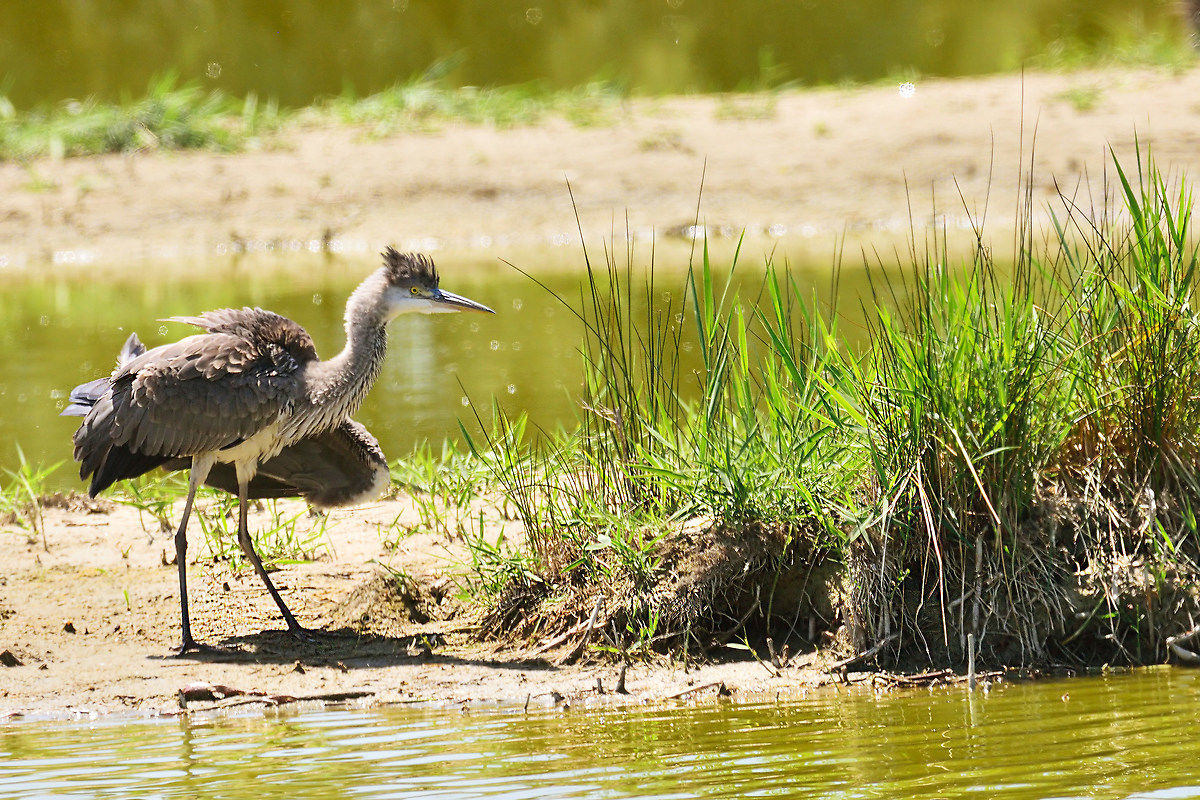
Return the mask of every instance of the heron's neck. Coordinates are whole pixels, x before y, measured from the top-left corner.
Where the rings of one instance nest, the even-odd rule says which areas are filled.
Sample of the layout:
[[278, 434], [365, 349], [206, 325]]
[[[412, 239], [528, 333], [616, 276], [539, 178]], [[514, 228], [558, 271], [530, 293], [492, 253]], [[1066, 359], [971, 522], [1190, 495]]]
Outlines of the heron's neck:
[[367, 281], [353, 293], [347, 305], [345, 321], [346, 343], [341, 352], [329, 360], [318, 363], [310, 379], [314, 399], [348, 417], [357, 411], [363, 399], [380, 374], [387, 349], [386, 317], [381, 300], [381, 293]]

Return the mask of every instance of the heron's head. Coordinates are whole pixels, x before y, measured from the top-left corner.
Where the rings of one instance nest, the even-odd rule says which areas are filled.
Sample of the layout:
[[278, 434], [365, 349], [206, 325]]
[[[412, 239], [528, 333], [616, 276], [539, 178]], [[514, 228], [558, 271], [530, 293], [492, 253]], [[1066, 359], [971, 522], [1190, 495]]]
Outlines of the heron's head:
[[431, 259], [427, 255], [412, 253], [400, 253], [389, 246], [383, 253], [385, 266], [383, 270], [387, 286], [385, 295], [389, 318], [402, 313], [445, 313], [459, 311], [477, 311], [487, 313], [495, 313], [492, 309], [462, 296], [440, 289], [438, 272]]

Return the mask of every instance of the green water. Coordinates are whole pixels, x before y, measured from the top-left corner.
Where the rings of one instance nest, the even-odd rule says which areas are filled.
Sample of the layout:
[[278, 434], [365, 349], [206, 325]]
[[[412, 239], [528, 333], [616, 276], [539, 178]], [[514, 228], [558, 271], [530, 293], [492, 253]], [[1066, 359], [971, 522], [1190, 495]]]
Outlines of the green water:
[[957, 75], [1016, 69], [1033, 56], [1065, 52], [1081, 54], [1178, 48], [1185, 38], [1174, 0], [930, 0], [915, 2], [816, 0], [522, 0], [518, 3], [465, 0], [260, 0], [253, 2], [155, 0], [10, 0], [0, 15], [0, 88], [18, 107], [91, 94], [113, 99], [143, 92], [152, 76], [168, 71], [238, 96], [251, 92], [295, 106], [351, 88], [359, 93], [377, 91], [452, 56], [462, 60], [450, 77], [455, 84], [490, 85], [538, 81], [549, 87], [573, 86], [598, 77], [614, 79], [639, 92], [731, 90], [794, 81], [807, 84], [876, 79], [913, 70], [925, 75]]
[[1163, 667], [1134, 675], [1004, 686], [971, 697], [961, 689], [887, 693], [822, 691], [800, 700], [748, 705], [714, 704], [617, 711], [571, 709], [566, 712], [395, 710], [283, 713], [269, 717], [57, 724], [22, 722], [0, 724], [0, 793], [6, 798], [434, 798], [688, 798], [692, 797], [921, 798], [1200, 798], [1200, 763], [1194, 744], [1200, 732], [1200, 673]]

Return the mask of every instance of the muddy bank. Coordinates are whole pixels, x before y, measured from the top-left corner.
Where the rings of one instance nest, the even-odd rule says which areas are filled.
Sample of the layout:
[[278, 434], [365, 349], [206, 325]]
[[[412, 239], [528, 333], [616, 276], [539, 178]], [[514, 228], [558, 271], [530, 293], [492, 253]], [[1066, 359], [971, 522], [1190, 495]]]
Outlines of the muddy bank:
[[561, 119], [509, 130], [466, 124], [374, 137], [369, 129], [346, 126], [285, 128], [259, 151], [234, 154], [159, 152], [0, 164], [0, 267], [10, 270], [38, 262], [162, 260], [250, 250], [332, 249], [374, 251], [389, 241], [404, 247], [478, 250], [510, 257], [522, 248], [576, 243], [576, 220], [565, 184], [570, 181], [583, 227], [592, 237], [623, 228], [626, 209], [635, 230], [679, 233], [693, 221], [703, 174], [703, 218], [714, 231], [795, 237], [812, 243], [813, 255], [827, 258], [834, 235], [847, 231], [871, 236], [909, 228], [909, 194], [919, 223], [933, 202], [957, 216], [965, 206], [983, 212], [992, 186], [988, 226], [1009, 225], [1018, 169], [1036, 128], [1037, 189], [1049, 201], [1056, 177], [1073, 185], [1082, 173], [1103, 174], [1109, 144], [1125, 160], [1132, 154], [1135, 134], [1153, 145], [1160, 162], [1193, 172], [1200, 159], [1200, 69], [1177, 74], [1158, 70], [1113, 69], [1072, 73], [919, 81], [910, 97], [893, 85], [738, 96], [635, 99], [617, 108], [603, 123], [581, 128]]

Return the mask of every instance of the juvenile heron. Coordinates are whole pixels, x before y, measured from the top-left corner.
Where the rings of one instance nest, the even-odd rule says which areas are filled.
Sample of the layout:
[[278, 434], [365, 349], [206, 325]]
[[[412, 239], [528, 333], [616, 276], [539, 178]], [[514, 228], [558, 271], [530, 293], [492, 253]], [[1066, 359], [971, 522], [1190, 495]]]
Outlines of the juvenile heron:
[[112, 375], [76, 387], [63, 414], [85, 418], [73, 437], [75, 458], [93, 497], [117, 481], [156, 469], [190, 470], [188, 492], [175, 540], [180, 590], [183, 653], [201, 648], [191, 634], [186, 581], [186, 530], [197, 487], [204, 483], [236, 494], [239, 501], [238, 542], [279, 608], [290, 632], [302, 639], [306, 633], [288, 609], [254, 549], [247, 527], [248, 499], [301, 496], [318, 508], [346, 505], [377, 498], [389, 483], [389, 471], [377, 441], [362, 425], [350, 419], [381, 372], [387, 345], [386, 323], [404, 312], [435, 313], [468, 310], [495, 313], [484, 305], [440, 289], [436, 267], [426, 255], [400, 253], [389, 247], [383, 254], [384, 266], [365, 279], [348, 299], [345, 314], [346, 345], [333, 359], [319, 360], [310, 335], [292, 320], [258, 308], [224, 309], [167, 320], [194, 325], [206, 331], [147, 351], [134, 334], [127, 340]]

